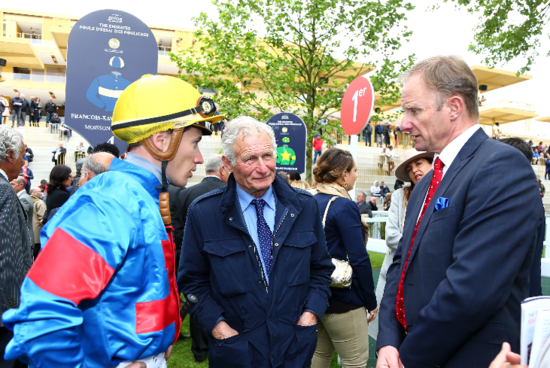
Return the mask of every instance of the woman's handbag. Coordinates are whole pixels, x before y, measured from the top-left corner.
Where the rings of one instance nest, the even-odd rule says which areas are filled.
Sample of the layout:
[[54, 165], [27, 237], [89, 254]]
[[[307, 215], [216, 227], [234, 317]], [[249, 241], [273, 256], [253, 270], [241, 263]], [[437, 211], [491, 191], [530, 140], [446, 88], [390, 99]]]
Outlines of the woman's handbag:
[[[346, 252], [346, 261], [333, 258], [332, 259], [333, 264], [335, 265], [335, 269], [332, 274], [332, 282], [330, 287], [339, 288], [347, 288], [351, 287], [353, 271], [351, 266], [349, 262], [349, 258]], [[325, 223], [330, 205], [334, 200], [338, 198], [337, 196], [333, 196], [329, 201], [326, 208], [323, 219], [323, 227], [325, 227]]]

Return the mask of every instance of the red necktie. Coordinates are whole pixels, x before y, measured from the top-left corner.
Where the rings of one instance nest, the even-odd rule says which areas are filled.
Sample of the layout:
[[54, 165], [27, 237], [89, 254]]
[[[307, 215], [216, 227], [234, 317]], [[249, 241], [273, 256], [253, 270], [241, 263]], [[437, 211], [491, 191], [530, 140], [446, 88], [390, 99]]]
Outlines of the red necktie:
[[433, 175], [427, 196], [419, 218], [415, 227], [408, 252], [406, 261], [399, 281], [395, 307], [396, 317], [403, 327], [406, 332], [407, 330], [407, 324], [405, 316], [404, 297], [404, 280], [408, 266], [409, 259], [416, 235], [425, 212], [442, 179], [444, 165], [438, 157], [434, 163]]

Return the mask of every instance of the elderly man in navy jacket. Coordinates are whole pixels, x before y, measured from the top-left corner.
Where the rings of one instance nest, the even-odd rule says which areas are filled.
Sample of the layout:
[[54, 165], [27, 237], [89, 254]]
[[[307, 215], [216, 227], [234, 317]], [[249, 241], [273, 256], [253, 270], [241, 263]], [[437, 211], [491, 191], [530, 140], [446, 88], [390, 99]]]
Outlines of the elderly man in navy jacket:
[[509, 342], [514, 352], [519, 353], [521, 301], [529, 295], [529, 276], [540, 228], [544, 226], [545, 216], [540, 210], [540, 199], [533, 171], [528, 161], [518, 150], [488, 137], [479, 124], [477, 79], [465, 62], [456, 56], [430, 58], [417, 64], [404, 76], [405, 82], [402, 92], [403, 117], [401, 128], [414, 138], [417, 150], [435, 152], [433, 169], [418, 182], [409, 200], [403, 232], [394, 260], [387, 273], [387, 281], [380, 309], [380, 330], [377, 341], [378, 357], [377, 367], [407, 367], [486, 368], [500, 351], [503, 342]]
[[210, 367], [310, 367], [317, 340], [317, 323], [327, 309], [330, 292], [331, 274], [334, 268], [327, 252], [324, 233], [316, 201], [309, 193], [291, 187], [275, 173], [275, 140], [272, 128], [249, 117], [240, 117], [231, 122], [225, 131], [222, 142], [224, 163], [232, 173], [226, 186], [198, 198], [189, 208], [178, 275], [178, 285], [188, 301], [194, 305], [189, 313], [209, 335], [209, 355]]

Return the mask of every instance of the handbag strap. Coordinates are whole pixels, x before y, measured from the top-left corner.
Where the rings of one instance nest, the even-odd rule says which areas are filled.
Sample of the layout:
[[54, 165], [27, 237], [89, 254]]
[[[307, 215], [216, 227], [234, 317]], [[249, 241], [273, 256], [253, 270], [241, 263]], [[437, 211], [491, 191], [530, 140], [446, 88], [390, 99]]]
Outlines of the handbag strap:
[[331, 204], [334, 200], [338, 198], [338, 196], [333, 196], [329, 201], [327, 204], [323, 218], [323, 228], [325, 228], [326, 219], [327, 217], [329, 208]]
[[[327, 217], [329, 208], [332, 202], [338, 198], [338, 196], [333, 196], [329, 201], [327, 204], [323, 218], [323, 228], [325, 228], [326, 219]], [[346, 252], [346, 257], [349, 264], [349, 257], [347, 251]]]

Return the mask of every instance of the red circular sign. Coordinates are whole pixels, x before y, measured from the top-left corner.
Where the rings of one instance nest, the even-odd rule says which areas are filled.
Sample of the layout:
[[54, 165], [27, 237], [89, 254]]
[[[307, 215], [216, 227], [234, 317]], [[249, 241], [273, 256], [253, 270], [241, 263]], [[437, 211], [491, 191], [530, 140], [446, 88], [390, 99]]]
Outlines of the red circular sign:
[[362, 76], [353, 80], [352, 82], [346, 90], [342, 101], [341, 110], [341, 124], [346, 134], [351, 135], [355, 135], [361, 132], [367, 124], [372, 113], [374, 102], [374, 91], [372, 85], [366, 76]]

